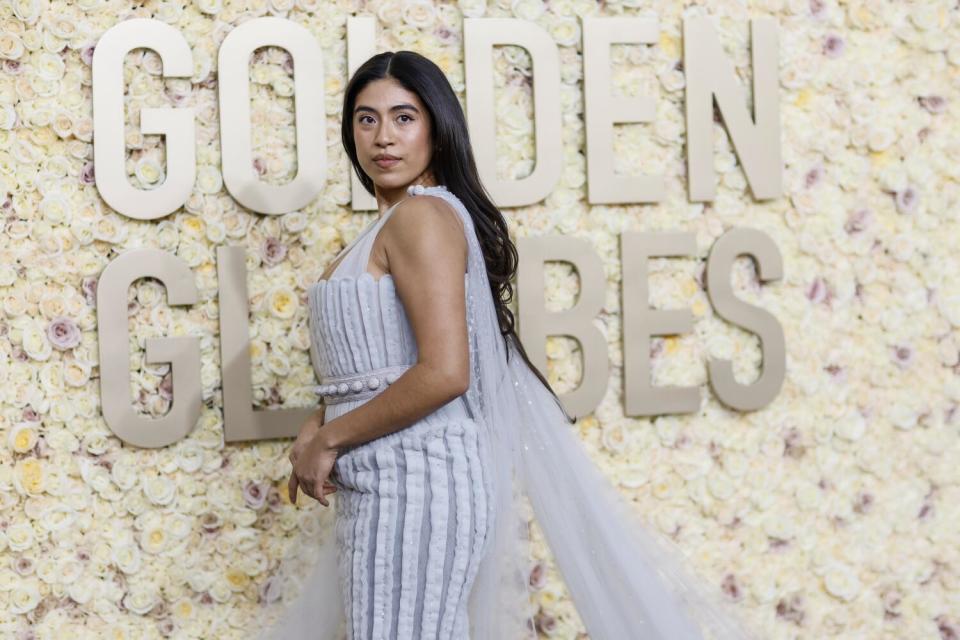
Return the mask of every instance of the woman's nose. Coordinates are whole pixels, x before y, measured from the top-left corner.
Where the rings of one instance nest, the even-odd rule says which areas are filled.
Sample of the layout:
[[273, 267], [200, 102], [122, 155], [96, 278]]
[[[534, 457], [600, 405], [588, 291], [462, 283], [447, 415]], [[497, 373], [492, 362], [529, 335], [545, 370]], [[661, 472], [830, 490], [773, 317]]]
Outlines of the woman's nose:
[[375, 141], [378, 146], [384, 146], [393, 143], [393, 132], [390, 127], [390, 125], [385, 123], [378, 128], [375, 138]]

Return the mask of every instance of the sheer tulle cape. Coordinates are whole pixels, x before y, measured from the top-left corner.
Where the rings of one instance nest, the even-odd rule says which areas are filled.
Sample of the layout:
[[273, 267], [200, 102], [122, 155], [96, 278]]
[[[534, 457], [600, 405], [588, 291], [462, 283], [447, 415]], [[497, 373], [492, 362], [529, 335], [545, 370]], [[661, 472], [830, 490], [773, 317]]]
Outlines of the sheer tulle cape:
[[[503, 640], [535, 637], [528, 579], [530, 555], [527, 521], [522, 516], [521, 495], [526, 495], [587, 632], [595, 640], [710, 640], [753, 640], [718, 587], [710, 586], [687, 568], [684, 554], [672, 541], [649, 531], [631, 506], [593, 463], [556, 400], [519, 356], [513, 344], [504, 345], [489, 286], [483, 255], [470, 216], [459, 199], [442, 186], [423, 190], [448, 201], [463, 221], [468, 243], [467, 311], [472, 372], [467, 403], [490, 442], [496, 510], [492, 539], [480, 567], [469, 602], [470, 640]], [[333, 542], [325, 543], [314, 571], [303, 584], [301, 596], [288, 607], [276, 628], [262, 638], [332, 638], [342, 616]]]

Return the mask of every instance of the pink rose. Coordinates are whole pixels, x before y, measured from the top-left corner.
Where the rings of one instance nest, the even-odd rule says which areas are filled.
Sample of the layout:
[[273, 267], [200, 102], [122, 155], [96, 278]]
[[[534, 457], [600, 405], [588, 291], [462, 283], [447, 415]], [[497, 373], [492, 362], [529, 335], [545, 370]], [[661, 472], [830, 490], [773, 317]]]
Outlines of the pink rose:
[[268, 237], [261, 243], [261, 257], [265, 263], [272, 266], [280, 263], [285, 259], [287, 252], [287, 247], [277, 238]]
[[261, 509], [266, 502], [267, 495], [267, 491], [262, 484], [251, 480], [246, 483], [243, 488], [243, 497], [246, 505], [252, 509], [257, 510]]
[[78, 326], [71, 318], [60, 316], [51, 321], [47, 329], [47, 337], [53, 347], [61, 351], [76, 347], [80, 343], [81, 333]]

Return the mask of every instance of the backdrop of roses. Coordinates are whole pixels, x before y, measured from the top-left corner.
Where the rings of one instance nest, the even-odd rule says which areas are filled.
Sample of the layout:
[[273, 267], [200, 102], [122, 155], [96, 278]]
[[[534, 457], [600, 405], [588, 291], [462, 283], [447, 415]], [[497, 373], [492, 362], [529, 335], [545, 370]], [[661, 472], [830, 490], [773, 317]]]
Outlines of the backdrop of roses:
[[[223, 444], [214, 255], [218, 244], [243, 244], [248, 256], [254, 394], [257, 405], [308, 406], [316, 401], [308, 352], [306, 289], [374, 214], [350, 211], [349, 166], [337, 135], [346, 73], [345, 20], [352, 14], [378, 17], [378, 49], [413, 49], [438, 62], [463, 98], [462, 17], [514, 17], [538, 23], [556, 39], [562, 62], [565, 168], [558, 188], [542, 204], [504, 211], [516, 236], [563, 233], [587, 237], [606, 260], [609, 301], [598, 321], [608, 335], [612, 366], [608, 392], [598, 411], [577, 424], [592, 457], [659, 531], [676, 539], [703, 578], [717, 583], [764, 638], [956, 638], [960, 633], [960, 443], [960, 229], [958, 225], [960, 28], [954, 4], [945, 1], [777, 0], [660, 3], [652, 0], [348, 1], [309, 0], [79, 1], [1, 0], [0, 19], [0, 626], [6, 638], [248, 638], [280, 613], [299, 585], [281, 566], [309, 566], [311, 548], [332, 533], [332, 514], [307, 498], [292, 506], [286, 496], [288, 441]], [[217, 122], [216, 51], [231, 27], [266, 14], [305, 24], [324, 48], [328, 129], [328, 184], [308, 208], [281, 216], [255, 214], [236, 204], [223, 187]], [[710, 204], [689, 203], [684, 176], [682, 17], [710, 14], [744, 84], [749, 83], [749, 17], [776, 16], [780, 27], [780, 92], [786, 195], [754, 202], [722, 126], [716, 125], [718, 197]], [[159, 56], [140, 48], [125, 61], [127, 168], [131, 183], [147, 190], [164, 181], [163, 137], [138, 133], [139, 111], [144, 106], [192, 106], [196, 109], [198, 178], [186, 206], [158, 222], [135, 221], [113, 213], [97, 195], [92, 160], [91, 56], [98, 38], [108, 28], [129, 17], [155, 18], [176, 26], [193, 49], [194, 77], [162, 80]], [[152, 246], [176, 254], [194, 270], [202, 302], [189, 308], [168, 307], [158, 281], [140, 280], [129, 292], [132, 398], [139, 412], [159, 417], [171, 404], [169, 366], [144, 364], [144, 339], [155, 335], [201, 336], [204, 410], [198, 427], [178, 444], [154, 451], [125, 446], [100, 418], [95, 297], [97, 276], [121, 251]], [[657, 122], [617, 126], [615, 150], [618, 172], [664, 174], [668, 196], [658, 205], [591, 206], [586, 202], [580, 16], [657, 15], [659, 44], [613, 46], [615, 91], [656, 96]], [[700, 257], [652, 261], [651, 304], [658, 308], [691, 307], [697, 319], [693, 334], [653, 339], [654, 384], [702, 385], [702, 407], [698, 414], [635, 420], [622, 415], [618, 233], [627, 230], [695, 230]], [[758, 339], [714, 316], [702, 286], [703, 259], [712, 242], [731, 226], [759, 227], [775, 239], [784, 257], [784, 280], [759, 286], [750, 260], [740, 258], [733, 278], [737, 295], [777, 315], [787, 339], [787, 379], [777, 399], [761, 411], [739, 414], [721, 406], [706, 387], [706, 357], [732, 357], [739, 381], [752, 381], [760, 364]], [[263, 181], [282, 183], [295, 176], [292, 64], [283, 49], [260, 49], [250, 63], [254, 164]], [[529, 58], [521, 48], [496, 49], [498, 165], [502, 176], [523, 177], [534, 166]], [[541, 637], [582, 638], [585, 632], [534, 522], [531, 607]], [[576, 342], [553, 337], [548, 346], [550, 380], [560, 392], [574, 388], [580, 375]], [[556, 263], [548, 267], [548, 308], [573, 304], [578, 279]]]

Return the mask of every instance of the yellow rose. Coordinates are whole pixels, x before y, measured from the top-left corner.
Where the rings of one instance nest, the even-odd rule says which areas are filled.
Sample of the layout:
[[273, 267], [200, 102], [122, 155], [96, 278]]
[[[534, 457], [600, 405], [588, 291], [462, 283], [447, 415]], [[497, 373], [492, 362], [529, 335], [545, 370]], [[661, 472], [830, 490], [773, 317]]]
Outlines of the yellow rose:
[[21, 454], [31, 450], [37, 442], [38, 436], [34, 427], [35, 423], [23, 422], [14, 426], [11, 430], [8, 436], [8, 444], [14, 451]]
[[177, 621], [182, 623], [193, 618], [195, 614], [195, 609], [192, 601], [188, 598], [184, 597], [174, 602], [171, 608], [172, 615]]
[[231, 590], [235, 592], [240, 592], [244, 590], [250, 582], [250, 578], [241, 568], [230, 568], [225, 572], [224, 577]]
[[299, 300], [295, 292], [288, 287], [282, 285], [268, 292], [266, 299], [268, 309], [273, 316], [280, 319], [288, 319], [294, 316], [299, 308]]
[[143, 530], [140, 537], [140, 547], [148, 553], [157, 554], [165, 550], [168, 542], [168, 537], [161, 525], [154, 525]]
[[45, 476], [43, 463], [39, 460], [34, 458], [26, 458], [18, 461], [15, 466], [15, 478], [18, 491], [32, 495], [40, 495], [44, 490], [45, 480]]

